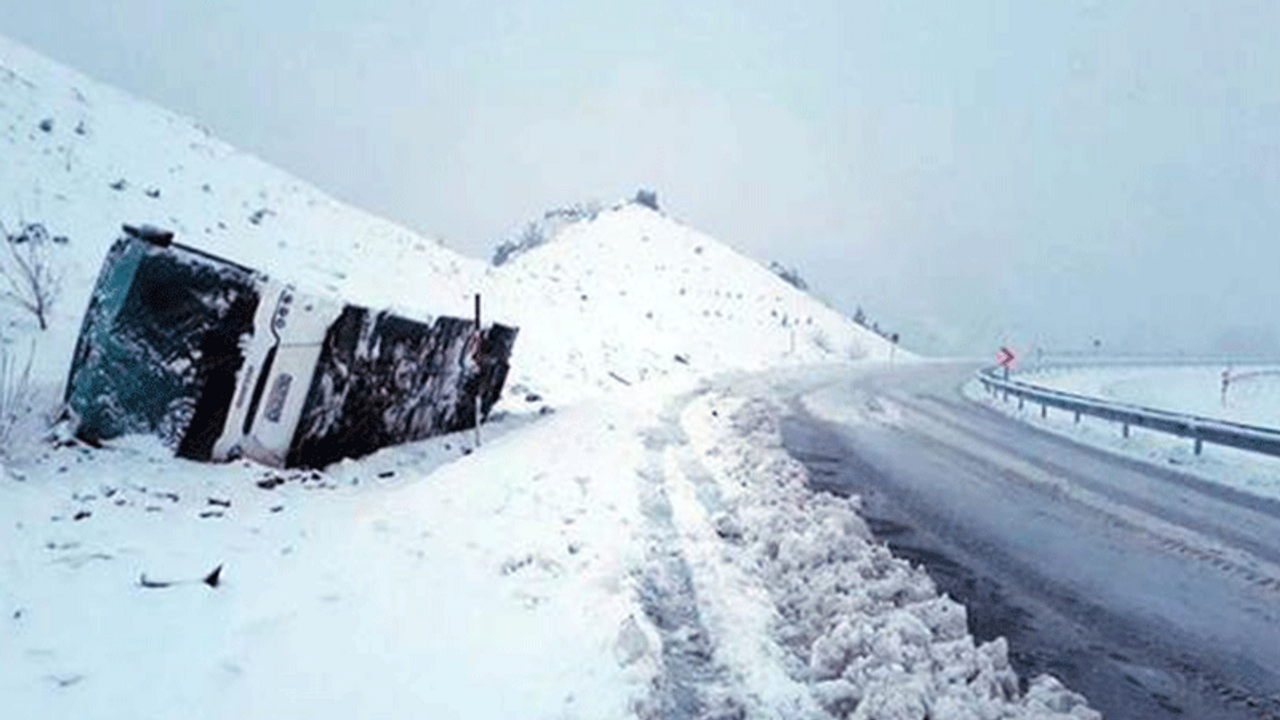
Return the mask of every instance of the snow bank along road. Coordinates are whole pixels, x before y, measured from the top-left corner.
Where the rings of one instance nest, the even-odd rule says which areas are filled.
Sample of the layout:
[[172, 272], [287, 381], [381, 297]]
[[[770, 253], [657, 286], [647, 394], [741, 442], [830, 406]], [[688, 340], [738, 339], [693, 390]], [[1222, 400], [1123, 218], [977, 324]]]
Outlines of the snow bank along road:
[[967, 605], [977, 638], [1008, 636], [1012, 662], [1021, 675], [1051, 672], [1109, 717], [1280, 718], [1280, 504], [1154, 465], [1124, 459], [1027, 426], [962, 397], [959, 390], [977, 367], [967, 364], [922, 364], [863, 375], [803, 396], [786, 434], [788, 447], [824, 485], [862, 494], [871, 527], [901, 555], [924, 561], [941, 588]]
[[965, 607], [941, 595], [928, 575], [875, 541], [859, 514], [860, 500], [809, 489], [808, 472], [782, 448], [779, 400], [815, 381], [764, 374], [687, 394], [665, 406], [658, 424], [643, 432], [645, 458], [637, 471], [648, 555], [638, 587], [645, 614], [658, 634], [658, 672], [649, 700], [638, 707], [640, 717], [719, 718], [775, 717], [874, 720], [1099, 717], [1081, 698], [1048, 674], [1020, 679], [1011, 668], [1004, 639], [978, 644], [968, 630]]

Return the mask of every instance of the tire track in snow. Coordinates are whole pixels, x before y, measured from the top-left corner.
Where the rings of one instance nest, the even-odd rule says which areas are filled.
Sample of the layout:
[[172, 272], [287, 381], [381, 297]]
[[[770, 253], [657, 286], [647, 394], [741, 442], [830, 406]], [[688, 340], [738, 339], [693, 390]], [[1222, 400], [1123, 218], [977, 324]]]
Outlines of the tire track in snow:
[[645, 451], [643, 463], [637, 470], [641, 509], [646, 525], [646, 561], [638, 579], [641, 606], [661, 636], [661, 673], [655, 680], [650, 705], [639, 712], [641, 718], [697, 718], [701, 720], [740, 720], [745, 717], [745, 709], [730, 686], [725, 669], [715, 658], [715, 644], [702, 617], [690, 566], [682, 551], [670, 501], [664, 467], [667, 454], [687, 445], [687, 439], [679, 428], [678, 415], [662, 414], [662, 424], [643, 433]]

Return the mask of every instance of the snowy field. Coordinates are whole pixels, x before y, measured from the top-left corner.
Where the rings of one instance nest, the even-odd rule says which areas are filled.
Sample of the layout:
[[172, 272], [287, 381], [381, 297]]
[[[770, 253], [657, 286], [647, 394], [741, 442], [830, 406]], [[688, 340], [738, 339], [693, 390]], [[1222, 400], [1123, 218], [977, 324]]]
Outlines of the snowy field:
[[[1268, 365], [1232, 366], [1224, 365], [1135, 366], [1131, 365], [1064, 368], [1055, 368], [1015, 374], [1015, 379], [1049, 388], [1106, 400], [1272, 428], [1280, 427], [1280, 366]], [[1029, 422], [1088, 444], [1139, 459], [1173, 466], [1214, 482], [1270, 498], [1280, 498], [1280, 459], [1206, 443], [1200, 456], [1194, 454], [1191, 440], [1131, 426], [1129, 438], [1123, 438], [1119, 424], [1085, 416], [1076, 425], [1072, 414], [1050, 408], [1045, 419], [1040, 416], [1040, 406], [1028, 402], [1021, 411], [1015, 401], [1005, 402], [986, 393], [976, 380], [966, 387], [966, 393], [972, 398]], [[1225, 400], [1222, 390], [1223, 370], [1229, 370], [1229, 379]]]
[[[10, 234], [31, 221], [68, 240], [50, 248], [62, 284], [45, 331], [21, 307], [0, 304], [0, 349], [20, 367], [32, 357], [30, 384], [5, 376], [11, 434], [0, 447], [0, 692], [7, 717], [141, 718], [416, 717], [517, 718], [933, 718], [1096, 717], [1082, 699], [1046, 676], [1021, 684], [1010, 669], [1003, 641], [977, 645], [967, 631], [964, 608], [938, 594], [928, 576], [873, 542], [858, 514], [859, 501], [812, 494], [803, 469], [783, 451], [777, 429], [783, 397], [831, 372], [846, 374], [888, 359], [888, 343], [715, 240], [653, 210], [625, 203], [563, 229], [552, 241], [495, 269], [344, 204], [210, 137], [189, 121], [120, 94], [0, 38], [0, 217]], [[473, 292], [483, 294], [486, 317], [520, 326], [506, 392], [479, 445], [470, 431], [394, 448], [317, 471], [281, 471], [245, 462], [214, 466], [180, 460], [153, 438], [128, 437], [89, 449], [50, 427], [97, 265], [124, 221], [172, 228], [180, 241], [360, 302], [418, 317], [468, 313]]]

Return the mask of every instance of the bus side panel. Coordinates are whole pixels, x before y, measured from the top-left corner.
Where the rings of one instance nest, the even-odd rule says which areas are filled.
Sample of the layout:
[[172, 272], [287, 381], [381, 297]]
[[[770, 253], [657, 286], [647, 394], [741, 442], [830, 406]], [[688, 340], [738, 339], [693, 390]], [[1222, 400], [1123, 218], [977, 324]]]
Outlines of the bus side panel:
[[495, 323], [483, 332], [480, 346], [476, 359], [479, 369], [476, 382], [478, 386], [472, 395], [480, 395], [482, 417], [486, 419], [492, 406], [498, 401], [509, 370], [509, 359], [519, 330], [515, 328]]
[[375, 428], [364, 424], [347, 410], [347, 400], [358, 380], [355, 362], [362, 335], [368, 335], [369, 311], [363, 308], [346, 306], [327, 332], [286, 460], [286, 465], [320, 467], [343, 457], [363, 455], [377, 448], [377, 439], [370, 435]]
[[[347, 307], [326, 338], [288, 460], [288, 465], [321, 466], [343, 457], [359, 457], [384, 447], [475, 426], [477, 392], [490, 406], [500, 392], [506, 365], [506, 354], [487, 365], [476, 363], [475, 323], [468, 320], [440, 316], [431, 326], [386, 313], [374, 314], [362, 308]], [[515, 331], [494, 333], [493, 350], [508, 354]]]

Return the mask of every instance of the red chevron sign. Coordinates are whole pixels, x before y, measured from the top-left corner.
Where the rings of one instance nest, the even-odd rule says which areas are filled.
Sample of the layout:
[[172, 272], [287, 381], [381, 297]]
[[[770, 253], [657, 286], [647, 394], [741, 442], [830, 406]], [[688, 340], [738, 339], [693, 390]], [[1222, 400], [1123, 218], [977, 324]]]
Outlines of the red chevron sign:
[[1010, 368], [1016, 359], [1015, 353], [1007, 347], [1002, 346], [996, 353], [996, 360], [999, 365], [1006, 368]]

